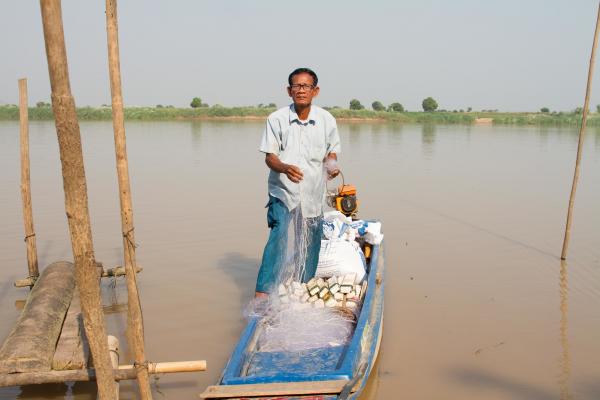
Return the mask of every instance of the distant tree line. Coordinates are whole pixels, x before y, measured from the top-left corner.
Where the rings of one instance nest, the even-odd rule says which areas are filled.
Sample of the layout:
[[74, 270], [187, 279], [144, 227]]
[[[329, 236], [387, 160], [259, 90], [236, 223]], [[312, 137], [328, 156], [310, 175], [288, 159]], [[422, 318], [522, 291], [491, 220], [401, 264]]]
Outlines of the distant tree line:
[[[424, 112], [451, 112], [456, 113], [473, 112], [472, 106], [465, 109], [453, 109], [455, 110], [438, 109], [439, 105], [433, 97], [426, 97], [421, 104]], [[386, 107], [381, 101], [377, 100], [371, 103], [372, 110], [379, 112], [403, 112], [407, 111], [400, 102], [393, 102]], [[349, 110], [364, 110], [367, 108], [357, 99], [355, 98], [349, 101]], [[189, 106], [193, 108], [209, 107], [208, 103], [203, 103], [200, 97], [194, 97]], [[550, 111], [549, 107], [542, 107], [539, 112], [545, 114], [564, 114], [565, 112]], [[261, 103], [254, 107], [261, 108], [277, 108], [276, 104], [271, 102], [267, 104]], [[47, 107], [51, 107], [50, 103], [40, 101], [36, 103], [36, 107], [40, 108]], [[582, 114], [582, 107], [578, 107], [571, 111], [572, 114]], [[498, 113], [499, 109], [482, 109], [481, 112]], [[173, 108], [172, 105], [163, 106], [159, 104], [155, 108]], [[338, 105], [331, 107], [323, 107], [326, 109], [339, 109]], [[600, 114], [600, 103], [596, 107], [596, 112]], [[211, 106], [214, 108], [224, 107], [218, 104]], [[102, 107], [111, 107], [103, 104]]]
[[[375, 111], [384, 112], [384, 111], [391, 112], [406, 112], [402, 104], [398, 102], [391, 103], [387, 108], [382, 102], [377, 100], [371, 104], [371, 108]], [[431, 112], [435, 111], [438, 107], [438, 103], [431, 97], [427, 97], [422, 103], [423, 110], [426, 112]], [[349, 104], [349, 110], [361, 110], [365, 109], [365, 108], [358, 99], [352, 99]]]

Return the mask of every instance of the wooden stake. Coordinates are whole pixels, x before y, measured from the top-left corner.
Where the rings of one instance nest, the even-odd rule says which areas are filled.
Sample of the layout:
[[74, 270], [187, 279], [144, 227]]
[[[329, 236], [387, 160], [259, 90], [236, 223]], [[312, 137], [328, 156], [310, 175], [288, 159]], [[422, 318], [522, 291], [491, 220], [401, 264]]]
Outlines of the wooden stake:
[[21, 167], [21, 192], [23, 207], [23, 213], [25, 233], [25, 240], [27, 248], [28, 276], [34, 280], [39, 276], [37, 252], [35, 233], [33, 219], [30, 184], [30, 168], [29, 145], [28, 105], [27, 86], [27, 80], [24, 78], [18, 81], [19, 90], [20, 124], [20, 145]]
[[596, 25], [593, 42], [589, 65], [586, 92], [583, 110], [582, 113], [582, 120], [580, 129], [574, 175], [572, 185], [569, 202], [563, 245], [561, 255], [561, 259], [565, 261], [567, 253], [570, 237], [570, 232], [572, 220], [572, 214], [579, 176], [579, 167], [583, 148], [585, 128], [586, 128], [587, 119], [590, 97], [595, 59], [595, 53], [597, 48], [600, 17], [600, 2], [599, 4]]
[[128, 329], [129, 341], [136, 362], [138, 373], [137, 378], [141, 399], [152, 399], [144, 347], [143, 317], [136, 280], [135, 268], [136, 264], [135, 243], [133, 217], [125, 134], [123, 103], [121, 89], [120, 62], [118, 40], [118, 29], [117, 6], [116, 0], [106, 0], [106, 16], [109, 68], [112, 100], [113, 124], [117, 170], [119, 187], [124, 255], [124, 262], [126, 273], [128, 297]]
[[[118, 369], [119, 365], [119, 340], [115, 336], [109, 335], [108, 338], [108, 345], [110, 353], [111, 362], [113, 369]], [[119, 397], [119, 382], [116, 380], [114, 384], [115, 396], [118, 400]]]
[[100, 399], [114, 399], [114, 375], [109, 356], [102, 310], [98, 271], [95, 261], [88, 207], [87, 189], [80, 134], [75, 105], [71, 92], [69, 79], [60, 0], [40, 0], [45, 43], [50, 79], [52, 104], [59, 145], [65, 197], [65, 206], [71, 238], [72, 249], [75, 265], [76, 284], [79, 291], [85, 329], [96, 369], [98, 391]]

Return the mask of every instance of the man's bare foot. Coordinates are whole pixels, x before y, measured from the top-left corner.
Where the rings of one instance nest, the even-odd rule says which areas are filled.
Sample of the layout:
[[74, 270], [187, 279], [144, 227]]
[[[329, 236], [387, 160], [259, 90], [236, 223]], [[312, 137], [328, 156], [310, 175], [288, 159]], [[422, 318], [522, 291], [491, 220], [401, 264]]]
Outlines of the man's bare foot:
[[268, 294], [263, 292], [255, 292], [255, 299], [264, 299], [268, 298]]

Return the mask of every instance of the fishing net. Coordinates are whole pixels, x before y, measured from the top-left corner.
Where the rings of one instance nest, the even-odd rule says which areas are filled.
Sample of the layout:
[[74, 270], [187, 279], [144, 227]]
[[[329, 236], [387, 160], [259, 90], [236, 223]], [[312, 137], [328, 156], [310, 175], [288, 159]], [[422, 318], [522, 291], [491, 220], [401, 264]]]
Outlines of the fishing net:
[[[318, 258], [324, 256], [309, 247], [321, 243], [322, 235], [320, 227], [321, 219], [303, 218], [298, 208], [290, 216], [287, 246], [285, 250], [285, 261], [279, 272], [277, 284], [273, 292], [265, 299], [252, 299], [245, 311], [246, 317], [260, 317], [260, 332], [257, 343], [259, 351], [273, 352], [280, 351], [303, 351], [346, 344], [352, 335], [366, 286], [360, 284], [365, 272], [361, 262], [362, 274], [353, 273], [325, 276], [321, 275], [317, 278], [308, 279], [305, 275], [307, 259], [316, 258], [308, 261], [317, 264]], [[334, 253], [329, 249], [326, 253], [332, 257]], [[318, 232], [318, 237], [314, 237], [314, 232]]]
[[281, 249], [285, 254], [285, 260], [284, 264], [280, 270], [277, 282], [279, 284], [292, 281], [302, 281], [305, 274], [307, 260], [310, 256], [309, 247], [314, 240], [312, 236], [319, 231], [319, 226], [322, 222], [320, 218], [303, 218], [300, 205], [290, 212], [290, 221], [288, 229], [287, 249]]
[[346, 344], [354, 329], [355, 318], [353, 313], [348, 313], [332, 308], [309, 308], [299, 309], [290, 307], [282, 309], [266, 318], [263, 322], [264, 329], [258, 340], [259, 351], [290, 351], [294, 352]]

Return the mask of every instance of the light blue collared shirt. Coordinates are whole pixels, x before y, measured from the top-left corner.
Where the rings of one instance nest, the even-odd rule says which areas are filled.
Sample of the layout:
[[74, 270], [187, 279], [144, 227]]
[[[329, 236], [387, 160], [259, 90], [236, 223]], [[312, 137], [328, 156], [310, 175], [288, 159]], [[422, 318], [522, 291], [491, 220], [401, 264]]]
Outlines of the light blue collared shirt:
[[340, 153], [341, 149], [340, 140], [335, 119], [329, 112], [312, 104], [307, 121], [300, 121], [293, 105], [276, 110], [268, 117], [260, 145], [259, 152], [276, 154], [282, 162], [298, 166], [303, 173], [303, 179], [298, 183], [291, 182], [285, 174], [270, 170], [268, 181], [269, 194], [281, 200], [290, 211], [300, 205], [303, 217], [314, 217], [322, 215], [326, 191], [326, 175], [323, 164], [325, 157], [330, 153]]

